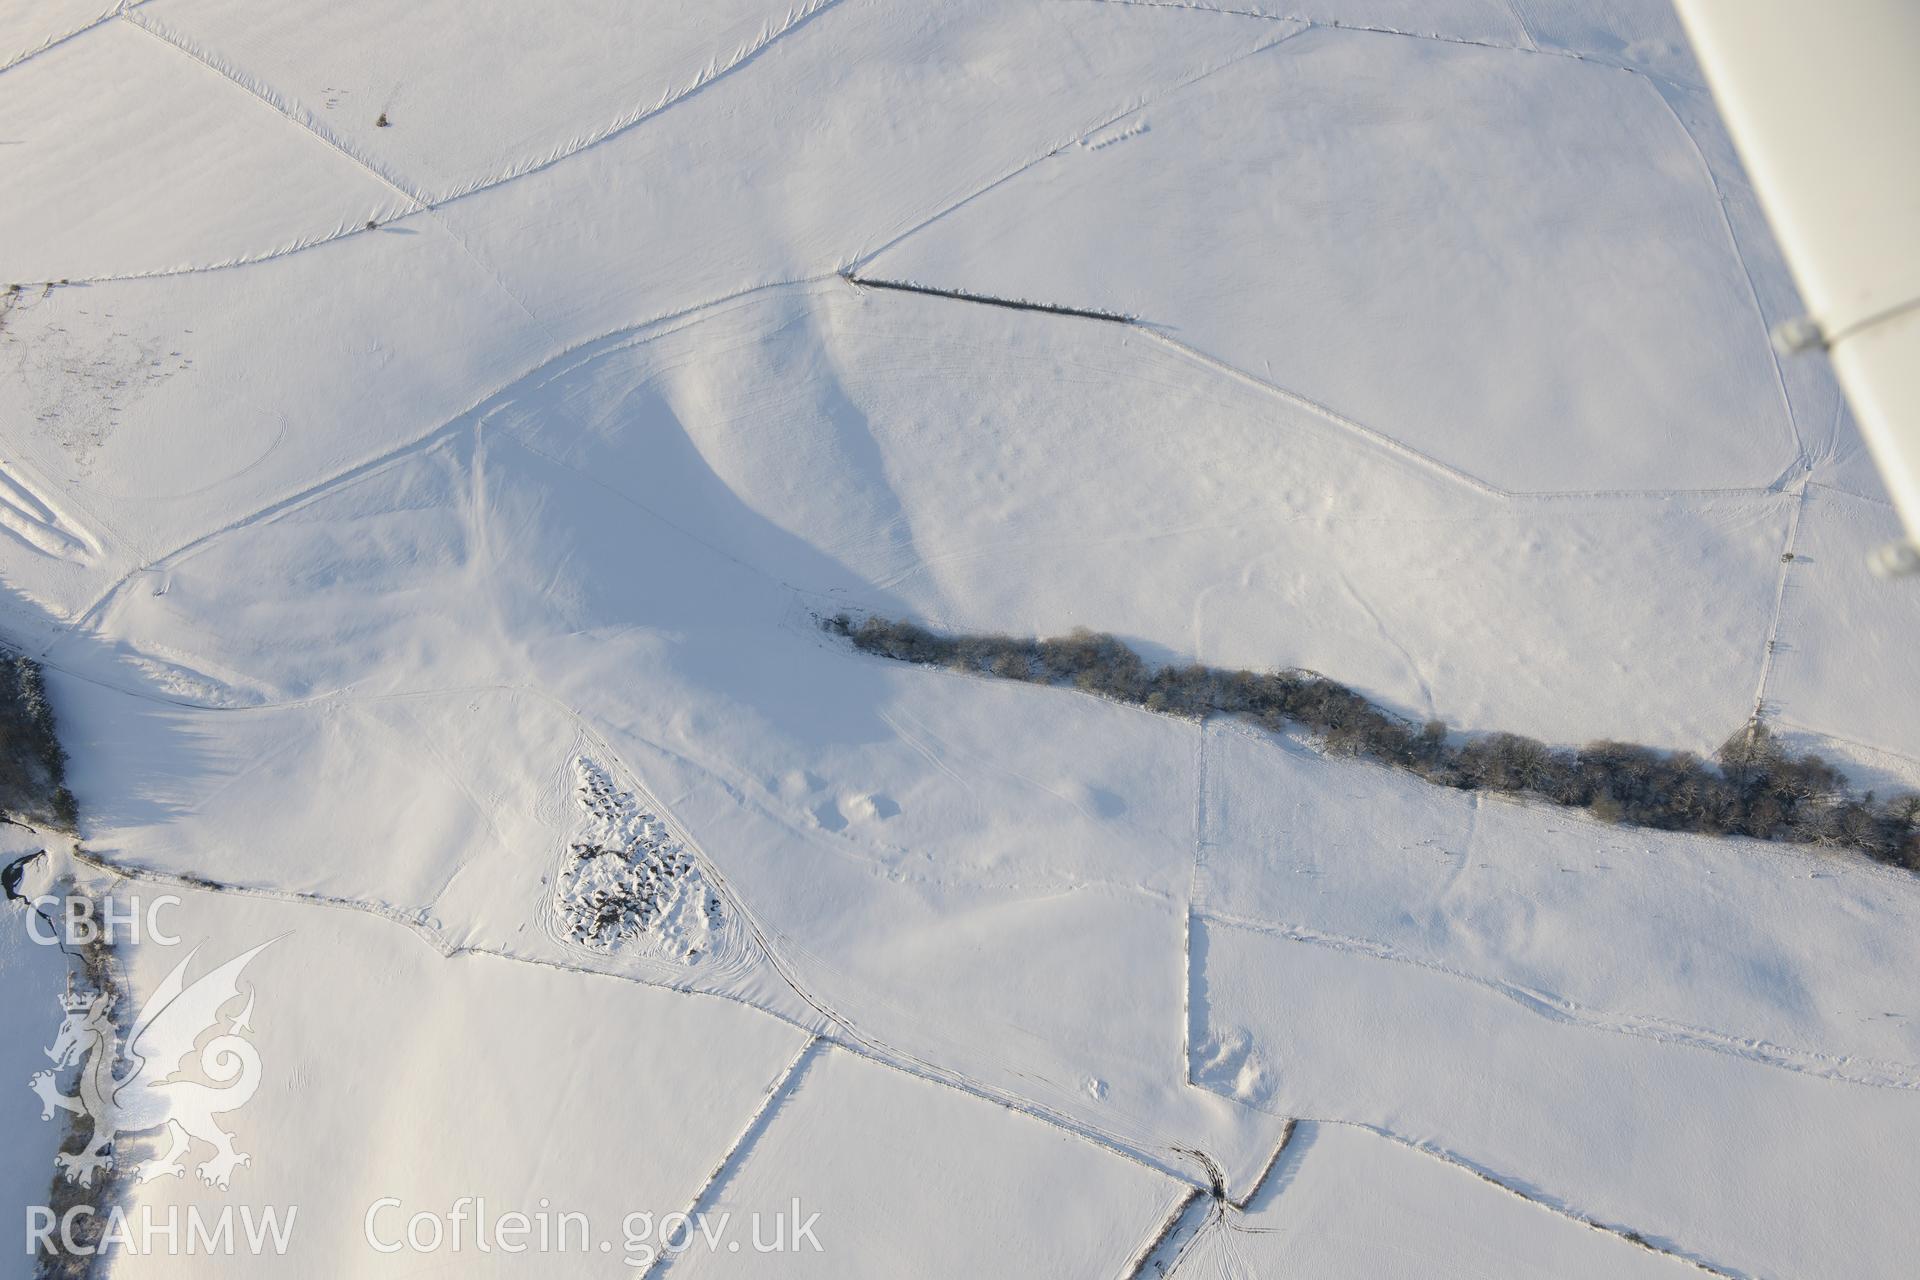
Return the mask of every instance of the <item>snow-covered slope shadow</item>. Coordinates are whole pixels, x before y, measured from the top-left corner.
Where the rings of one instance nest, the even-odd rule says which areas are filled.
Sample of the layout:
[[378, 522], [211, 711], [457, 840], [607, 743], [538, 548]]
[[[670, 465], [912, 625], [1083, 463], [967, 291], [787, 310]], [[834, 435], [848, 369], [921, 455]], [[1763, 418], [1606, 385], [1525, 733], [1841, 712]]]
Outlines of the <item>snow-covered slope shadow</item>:
[[[524, 851], [576, 842], [571, 823], [489, 841], [472, 824], [476, 813], [528, 811], [528, 776], [551, 777], [578, 754], [621, 765], [690, 852], [726, 884], [782, 969], [778, 978], [697, 964], [663, 981], [713, 988], [825, 1025], [819, 1012], [791, 1008], [796, 987], [868, 1050], [992, 1096], [1022, 1100], [1060, 1123], [1177, 1168], [1192, 1164], [1174, 1148], [1202, 1147], [1242, 1173], [1265, 1160], [1276, 1122], [1186, 1089], [1179, 1051], [1178, 911], [1166, 895], [1184, 874], [1182, 774], [1128, 759], [1162, 730], [1129, 717], [1095, 759], [1072, 749], [1080, 714], [1031, 732], [1033, 763], [1006, 769], [991, 760], [990, 722], [922, 682], [847, 659], [787, 625], [796, 587], [829, 591], [860, 580], [843, 562], [785, 529], [816, 476], [842, 473], [823, 509], [858, 547], [897, 564], [896, 500], [867, 432], [831, 375], [793, 379], [817, 404], [777, 398], [762, 411], [797, 434], [737, 458], [715, 442], [760, 431], [695, 408], [704, 370], [663, 378], [660, 365], [611, 351], [431, 445], [214, 539], [168, 566], [167, 594], [128, 594], [105, 619], [135, 655], [158, 646], [241, 676], [268, 701], [257, 710], [155, 710], [171, 734], [208, 735], [217, 746], [197, 762], [116, 732], [128, 694], [96, 690], [76, 697], [92, 767], [80, 784], [114, 814], [113, 789], [167, 803], [179, 816], [162, 827], [129, 810], [109, 842], [128, 861], [177, 870], [212, 867], [239, 883], [380, 903], [460, 944], [634, 974], [640, 958], [573, 946], [534, 927], [555, 887], [534, 882], [555, 863]], [[361, 797], [351, 831], [303, 820], [302, 780], [318, 774]], [[948, 971], [989, 936], [998, 959], [929, 1007], [916, 966]], [[254, 582], [251, 636], [218, 624], [236, 582]], [[1114, 967], [1148, 966], [1161, 999], [1122, 998]], [[564, 710], [604, 746], [578, 753], [544, 705]], [[1118, 951], [1099, 957], [1061, 944], [1083, 928], [1114, 937]], [[1043, 944], [1053, 960], [1020, 960]]]

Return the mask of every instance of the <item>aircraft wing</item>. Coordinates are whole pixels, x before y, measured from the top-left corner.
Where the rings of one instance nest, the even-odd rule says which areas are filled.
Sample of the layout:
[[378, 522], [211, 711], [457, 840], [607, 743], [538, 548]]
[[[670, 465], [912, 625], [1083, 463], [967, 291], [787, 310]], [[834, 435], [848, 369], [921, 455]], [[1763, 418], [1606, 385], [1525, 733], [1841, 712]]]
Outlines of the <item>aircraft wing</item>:
[[[1825, 347], [1912, 542], [1920, 545], [1920, 0], [1676, 0], [1677, 8], [1808, 308], [1808, 322], [1780, 335], [1787, 345]], [[1920, 568], [1920, 553], [1909, 547], [1899, 568]]]

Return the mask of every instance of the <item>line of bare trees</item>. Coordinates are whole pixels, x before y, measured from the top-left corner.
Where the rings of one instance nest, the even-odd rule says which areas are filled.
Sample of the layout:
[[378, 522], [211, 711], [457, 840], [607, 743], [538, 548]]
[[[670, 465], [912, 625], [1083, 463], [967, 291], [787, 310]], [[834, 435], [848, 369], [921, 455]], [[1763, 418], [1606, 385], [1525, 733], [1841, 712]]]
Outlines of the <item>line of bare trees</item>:
[[1876, 860], [1920, 871], [1920, 795], [1905, 793], [1885, 800], [1849, 788], [1842, 774], [1818, 755], [1792, 752], [1757, 720], [1733, 734], [1712, 759], [1621, 742], [1599, 740], [1577, 748], [1553, 747], [1516, 734], [1453, 735], [1442, 722], [1416, 723], [1384, 709], [1344, 685], [1309, 671], [1252, 672], [1197, 665], [1152, 667], [1116, 636], [1080, 629], [1065, 637], [1037, 640], [995, 635], [941, 635], [909, 622], [870, 617], [858, 622], [842, 613], [824, 625], [867, 654], [1034, 683], [1066, 685], [1167, 714], [1197, 719], [1216, 714], [1234, 715], [1274, 731], [1296, 725], [1319, 738], [1328, 752], [1397, 767], [1441, 786], [1502, 792], [1585, 809], [1602, 820], [1659, 829], [1813, 844], [1856, 850]]

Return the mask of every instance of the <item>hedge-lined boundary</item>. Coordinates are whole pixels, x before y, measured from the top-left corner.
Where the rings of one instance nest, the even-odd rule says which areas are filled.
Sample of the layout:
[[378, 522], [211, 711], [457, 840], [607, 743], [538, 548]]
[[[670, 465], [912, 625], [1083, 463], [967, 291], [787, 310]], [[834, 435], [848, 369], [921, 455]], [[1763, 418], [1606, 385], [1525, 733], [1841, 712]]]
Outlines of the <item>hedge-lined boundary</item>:
[[28, 657], [0, 649], [0, 817], [68, 832], [76, 830], [77, 812], [75, 801], [65, 782], [67, 756], [59, 740], [40, 665]]
[[850, 270], [841, 272], [842, 278], [858, 287], [904, 292], [982, 305], [1129, 325], [1136, 323], [1136, 318], [1127, 314], [1097, 309], [1036, 302], [1024, 299], [996, 297], [954, 289], [922, 285], [908, 281], [887, 280], [854, 275]]
[[1516, 734], [1454, 735], [1438, 720], [1416, 725], [1319, 673], [1300, 670], [1258, 672], [1192, 665], [1152, 667], [1116, 636], [1081, 629], [1061, 638], [1034, 640], [995, 635], [941, 635], [909, 622], [839, 614], [822, 624], [863, 652], [893, 659], [1040, 684], [1069, 686], [1162, 713], [1194, 719], [1226, 713], [1276, 732], [1293, 725], [1318, 737], [1328, 752], [1385, 764], [1455, 789], [1496, 791], [1586, 810], [1604, 821], [1659, 829], [1852, 849], [1881, 862], [1920, 871], [1920, 795], [1904, 793], [1885, 800], [1849, 788], [1842, 774], [1819, 755], [1792, 753], [1757, 719], [1731, 736], [1713, 759], [1614, 741], [1595, 741], [1577, 749], [1555, 748]]

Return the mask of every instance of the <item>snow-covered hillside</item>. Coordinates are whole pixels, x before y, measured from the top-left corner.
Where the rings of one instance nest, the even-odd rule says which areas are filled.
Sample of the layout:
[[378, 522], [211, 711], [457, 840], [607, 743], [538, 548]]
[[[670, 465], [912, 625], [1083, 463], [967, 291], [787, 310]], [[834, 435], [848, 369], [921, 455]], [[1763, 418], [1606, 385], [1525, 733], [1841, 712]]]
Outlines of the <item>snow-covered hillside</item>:
[[[221, 1119], [250, 1158], [223, 1191], [184, 1174], [122, 1187], [130, 1215], [298, 1206], [284, 1253], [120, 1251], [110, 1275], [408, 1275], [1255, 1276], [1577, 1275], [1900, 1276], [1920, 1245], [1909, 1189], [1920, 1184], [1920, 879], [1847, 853], [1606, 826], [1575, 813], [1448, 791], [1238, 724], [1178, 720], [1076, 693], [885, 662], [836, 643], [817, 623], [842, 608], [974, 632], [1113, 631], [1156, 660], [1322, 671], [1405, 716], [1570, 745], [1606, 737], [1707, 754], [1753, 716], [1882, 793], [1920, 784], [1920, 595], [1864, 569], [1898, 527], [1825, 366], [1769, 348], [1794, 291], [1666, 0], [821, 0], [770, 2], [23, 0], [0, 30], [0, 637], [45, 663], [82, 817], [78, 856], [56, 836], [30, 884], [176, 902], [173, 933], [124, 950], [128, 1007], [273, 938], [220, 1018], [263, 1063], [252, 1099]], [[20, 1077], [5, 1111], [9, 1186], [47, 1196], [57, 1135], [24, 1083], [61, 1026], [64, 968], [11, 903], [0, 968]], [[591, 1218], [587, 1249], [465, 1252], [403, 1239], [416, 1210], [445, 1219], [457, 1201]], [[661, 1256], [619, 1230], [631, 1214], [733, 1216], [732, 1238]], [[754, 1249], [747, 1220], [817, 1212], [820, 1253]], [[870, 284], [1125, 314], [1124, 323]], [[0, 1273], [34, 1274], [10, 1210]]]

